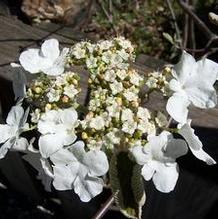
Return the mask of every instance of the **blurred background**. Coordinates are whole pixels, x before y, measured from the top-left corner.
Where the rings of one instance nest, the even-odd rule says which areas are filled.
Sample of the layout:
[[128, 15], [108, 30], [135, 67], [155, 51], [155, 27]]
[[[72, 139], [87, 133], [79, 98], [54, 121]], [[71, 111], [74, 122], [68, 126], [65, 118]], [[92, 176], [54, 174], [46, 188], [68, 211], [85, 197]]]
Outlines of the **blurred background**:
[[[218, 5], [217, 0], [1, 0], [0, 13], [7, 15], [15, 16], [23, 22], [30, 25], [36, 25], [42, 28], [46, 26], [45, 24], [53, 23], [72, 28], [71, 30], [78, 30], [85, 34], [86, 38], [97, 39], [108, 38], [119, 35], [129, 38], [137, 47], [137, 54], [144, 53], [153, 57], [170, 62], [175, 61], [179, 53], [179, 49], [185, 49], [193, 53], [196, 57], [200, 57], [208, 53], [215, 53], [216, 44], [217, 40], [213, 40], [208, 47], [207, 43], [212, 39], [210, 32], [216, 35], [218, 31], [216, 12], [218, 12]], [[213, 16], [208, 16], [210, 12], [214, 12]], [[202, 26], [201, 22], [205, 23]]]

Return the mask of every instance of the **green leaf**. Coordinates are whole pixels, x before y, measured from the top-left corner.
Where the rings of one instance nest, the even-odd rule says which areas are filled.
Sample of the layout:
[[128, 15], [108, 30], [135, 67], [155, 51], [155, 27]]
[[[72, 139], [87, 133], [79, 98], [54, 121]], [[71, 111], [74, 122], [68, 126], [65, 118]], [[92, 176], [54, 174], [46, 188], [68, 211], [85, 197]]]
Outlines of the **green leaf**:
[[111, 187], [113, 192], [115, 196], [115, 201], [117, 205], [120, 209], [123, 214], [129, 218], [140, 219], [141, 217], [142, 206], [144, 205], [145, 201], [145, 194], [143, 182], [141, 175], [141, 167], [133, 161], [131, 160], [128, 152], [120, 152], [117, 154], [112, 156], [110, 164], [110, 177]]
[[173, 39], [171, 35], [165, 32], [163, 33], [163, 37], [167, 40], [172, 44], [174, 45], [175, 44]]

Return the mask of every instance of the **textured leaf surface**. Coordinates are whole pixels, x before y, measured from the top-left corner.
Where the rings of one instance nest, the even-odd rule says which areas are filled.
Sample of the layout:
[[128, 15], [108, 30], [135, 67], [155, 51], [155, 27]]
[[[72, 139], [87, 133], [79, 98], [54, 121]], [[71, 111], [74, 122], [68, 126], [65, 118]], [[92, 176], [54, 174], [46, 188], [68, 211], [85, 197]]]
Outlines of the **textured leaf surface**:
[[110, 169], [110, 178], [112, 190], [115, 195], [115, 201], [117, 205], [120, 209], [123, 214], [128, 217], [137, 219], [141, 218], [141, 209], [145, 202], [145, 195], [142, 178], [141, 177], [141, 167], [130, 159], [128, 152], [121, 152], [118, 154], [113, 156], [111, 160]]

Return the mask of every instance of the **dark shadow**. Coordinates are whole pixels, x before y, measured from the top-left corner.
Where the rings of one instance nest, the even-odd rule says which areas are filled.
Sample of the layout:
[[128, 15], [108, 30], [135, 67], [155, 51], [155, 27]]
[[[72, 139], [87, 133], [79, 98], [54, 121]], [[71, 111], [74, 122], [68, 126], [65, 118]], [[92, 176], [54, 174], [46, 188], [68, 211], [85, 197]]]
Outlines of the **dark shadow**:
[[2, 116], [4, 120], [6, 118], [8, 113], [10, 110], [11, 106], [13, 106], [15, 102], [14, 101], [14, 96], [12, 82], [2, 77], [0, 77], [0, 101], [2, 109]]
[[30, 21], [26, 15], [22, 12], [21, 8], [22, 0], [1, 0], [2, 2], [0, 4], [4, 4], [9, 10], [10, 14], [11, 15], [19, 17], [17, 18], [28, 24], [30, 24]]

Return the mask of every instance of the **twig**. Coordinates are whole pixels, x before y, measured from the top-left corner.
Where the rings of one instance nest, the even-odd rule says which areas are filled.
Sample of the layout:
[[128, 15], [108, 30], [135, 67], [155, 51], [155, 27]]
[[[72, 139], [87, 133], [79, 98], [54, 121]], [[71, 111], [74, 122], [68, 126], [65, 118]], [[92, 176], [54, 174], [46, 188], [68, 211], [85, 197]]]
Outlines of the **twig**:
[[211, 55], [217, 52], [218, 52], [218, 47], [214, 48], [211, 48], [210, 51], [209, 51], [201, 58], [206, 58]]
[[169, 128], [173, 120], [173, 119], [174, 118], [170, 117], [166, 126], [166, 128]]
[[112, 194], [109, 198], [103, 205], [99, 210], [94, 216], [92, 219], [101, 219], [105, 214], [109, 209], [110, 211], [110, 206], [113, 204], [114, 200], [114, 195]]
[[192, 22], [196, 23], [196, 24], [201, 32], [207, 37], [208, 41], [204, 48], [196, 50], [195, 47], [195, 41], [194, 28], [194, 24], [192, 23], [190, 23], [191, 29], [191, 34], [193, 34], [191, 37], [192, 41], [193, 45], [192, 43], [193, 48], [192, 49], [184, 48], [188, 51], [197, 52], [201, 52], [206, 53], [205, 56], [207, 56], [213, 54], [216, 50], [217, 52], [216, 48], [210, 48], [213, 43], [218, 42], [218, 35], [217, 35], [210, 30], [207, 26], [192, 10], [193, 7], [186, 3], [182, 0], [177, 0], [178, 3], [184, 11], [185, 13], [189, 15], [189, 16], [192, 20]]
[[97, 0], [97, 1], [101, 8], [103, 12], [111, 24], [113, 24], [113, 18], [112, 17], [105, 8], [102, 2], [102, 0]]
[[87, 25], [90, 20], [91, 17], [93, 12], [93, 5], [95, 4], [95, 0], [89, 0], [88, 5], [86, 7], [86, 13], [85, 11], [86, 16], [77, 26], [75, 29], [80, 29]]
[[102, 0], [96, 0], [99, 5], [101, 8], [103, 12], [107, 18], [109, 22], [110, 23], [112, 28], [117, 35], [117, 31], [115, 27], [114, 28], [113, 18], [112, 14], [109, 14], [105, 8], [102, 2]]
[[171, 3], [171, 0], [166, 0], [168, 7], [170, 11], [171, 15], [173, 19], [173, 21], [175, 28], [178, 40], [179, 40], [179, 43], [181, 48], [183, 47], [182, 42], [181, 36], [180, 35], [180, 31], [177, 23], [175, 14]]
[[199, 28], [205, 35], [208, 39], [217, 38], [218, 38], [206, 25], [192, 10], [192, 8], [182, 0], [177, 0], [178, 3], [181, 7], [194, 21]]
[[[185, 22], [183, 32], [183, 48], [186, 48], [188, 45], [188, 40], [189, 26], [189, 15], [187, 14], [185, 14]], [[187, 3], [189, 0], [186, 0]]]
[[111, 15], [113, 11], [113, 7], [112, 0], [109, 0], [109, 11]]
[[194, 26], [195, 28], [193, 20], [190, 20], [190, 33], [191, 43], [191, 47], [192, 49], [196, 49], [196, 45], [195, 34], [195, 30]]

